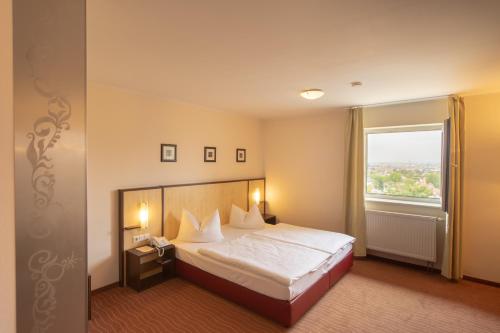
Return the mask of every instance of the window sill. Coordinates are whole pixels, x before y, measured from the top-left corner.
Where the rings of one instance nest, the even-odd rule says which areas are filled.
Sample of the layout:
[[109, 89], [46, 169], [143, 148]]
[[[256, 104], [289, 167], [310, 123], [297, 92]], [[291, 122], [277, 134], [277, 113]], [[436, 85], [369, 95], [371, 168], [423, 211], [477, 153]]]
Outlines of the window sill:
[[394, 204], [406, 206], [430, 207], [433, 208], [441, 208], [441, 204], [439, 203], [417, 202], [419, 201], [408, 201], [391, 199], [373, 198], [365, 198], [365, 202], [376, 202]]

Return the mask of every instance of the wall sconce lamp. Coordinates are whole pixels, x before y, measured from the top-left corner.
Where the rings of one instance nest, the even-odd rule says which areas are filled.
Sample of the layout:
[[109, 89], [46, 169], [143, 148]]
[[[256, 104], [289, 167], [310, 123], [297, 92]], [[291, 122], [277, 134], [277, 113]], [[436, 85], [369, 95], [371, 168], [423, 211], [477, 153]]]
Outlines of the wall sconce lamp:
[[258, 188], [254, 191], [253, 195], [253, 199], [255, 204], [259, 205], [261, 202], [261, 196], [259, 188]]
[[140, 204], [139, 215], [139, 220], [141, 229], [147, 229], [149, 226], [149, 207], [147, 202], [143, 202]]

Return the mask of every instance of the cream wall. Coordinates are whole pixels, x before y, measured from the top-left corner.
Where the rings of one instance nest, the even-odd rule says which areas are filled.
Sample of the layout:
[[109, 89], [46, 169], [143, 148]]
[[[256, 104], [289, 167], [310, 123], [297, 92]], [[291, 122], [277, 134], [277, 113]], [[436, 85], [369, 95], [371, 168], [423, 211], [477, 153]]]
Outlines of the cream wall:
[[463, 243], [463, 269], [465, 275], [488, 280], [500, 283], [500, 93], [495, 94], [472, 96], [465, 97], [466, 116], [465, 121], [466, 129], [465, 133], [464, 208]]
[[[342, 189], [344, 154], [345, 111], [333, 111], [328, 114], [266, 121], [264, 127], [265, 165], [269, 211], [277, 215], [280, 221], [330, 230], [343, 231], [342, 209], [343, 199]], [[463, 241], [463, 262], [464, 274], [473, 277], [500, 282], [500, 198], [500, 93], [465, 97], [466, 115], [464, 216]], [[376, 127], [410, 125], [429, 123], [440, 123], [448, 117], [447, 98], [421, 102], [389, 105], [365, 108], [364, 117], [365, 127]], [[427, 207], [381, 202], [367, 201], [367, 209], [385, 210], [413, 214], [429, 215], [444, 218], [444, 214], [439, 207]], [[440, 268], [444, 240], [445, 222], [441, 220], [438, 224], [437, 245], [438, 261], [434, 267]], [[419, 264], [425, 264], [419, 261], [378, 253], [384, 256]]]
[[[91, 83], [88, 87], [87, 122], [88, 154], [88, 243], [89, 271], [92, 275], [93, 290], [118, 281], [118, 250], [117, 189], [121, 188], [164, 184], [258, 177], [264, 176], [262, 144], [262, 125], [259, 119], [216, 111], [197, 106], [168, 101], [161, 101], [144, 95], [106, 86]], [[160, 143], [173, 143], [178, 145], [178, 163], [160, 163]], [[205, 146], [217, 146], [217, 163], [203, 163], [203, 147]], [[235, 163], [235, 148], [247, 148], [247, 163]]]
[[268, 209], [270, 213], [276, 214], [279, 221], [293, 224], [343, 232], [345, 228], [343, 217], [344, 142], [345, 127], [347, 114], [345, 110], [334, 110], [325, 114], [284, 119], [270, 120], [265, 122], [264, 129], [265, 163]]
[[[283, 222], [320, 228], [328, 230], [343, 231], [345, 227], [343, 220], [343, 194], [345, 134], [346, 110], [333, 110], [326, 114], [272, 120], [266, 121], [264, 126], [265, 166], [267, 182], [267, 198], [269, 212], [277, 215], [279, 220]], [[377, 127], [411, 125], [426, 123], [441, 123], [447, 116], [447, 99], [437, 99], [424, 102], [389, 105], [365, 108], [364, 117], [365, 127]], [[444, 217], [440, 208], [411, 206], [387, 203], [368, 202], [366, 208]], [[438, 265], [439, 267], [444, 235], [444, 221], [438, 224]]]
[[12, 40], [12, 1], [0, 1], [0, 8], [0, 61], [0, 156], [3, 156], [0, 160], [0, 221], [2, 228], [2, 240], [0, 244], [0, 265], [1, 269], [0, 278], [0, 332], [15, 332], [16, 328], [15, 273], [15, 263], [14, 196], [14, 180], [13, 115]]

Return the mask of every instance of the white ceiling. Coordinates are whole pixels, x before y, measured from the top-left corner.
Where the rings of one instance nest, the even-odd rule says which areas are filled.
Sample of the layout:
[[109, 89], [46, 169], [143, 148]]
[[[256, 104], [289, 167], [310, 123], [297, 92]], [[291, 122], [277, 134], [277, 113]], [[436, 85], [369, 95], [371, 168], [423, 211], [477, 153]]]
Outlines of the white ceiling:
[[[500, 90], [500, 0], [494, 0], [340, 0], [176, 0], [88, 0], [88, 80], [135, 90], [161, 98], [177, 100], [223, 110], [248, 113], [264, 118], [305, 113], [347, 106], [428, 97], [460, 92]], [[326, 96], [316, 101], [303, 100], [298, 94], [304, 88], [322, 88]], [[363, 87], [351, 88], [350, 81], [363, 81]]]

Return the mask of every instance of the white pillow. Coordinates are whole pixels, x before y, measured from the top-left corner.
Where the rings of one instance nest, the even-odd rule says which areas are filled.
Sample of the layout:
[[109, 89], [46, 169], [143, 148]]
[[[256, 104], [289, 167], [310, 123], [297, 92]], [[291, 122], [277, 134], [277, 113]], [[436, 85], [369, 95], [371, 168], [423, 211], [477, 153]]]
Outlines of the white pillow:
[[251, 207], [248, 213], [242, 209], [237, 206], [233, 204], [231, 209], [230, 220], [230, 226], [238, 228], [247, 229], [261, 229], [265, 227], [265, 222], [263, 218], [257, 205], [255, 204]]
[[231, 208], [229, 225], [230, 224], [231, 226], [235, 226], [243, 224], [246, 216], [248, 213], [244, 210], [237, 206], [233, 204]]
[[214, 213], [207, 217], [200, 223], [194, 215], [187, 210], [183, 209], [181, 221], [177, 239], [182, 241], [191, 242], [216, 242], [221, 240], [224, 238], [221, 232], [221, 227], [219, 211], [215, 209]]

